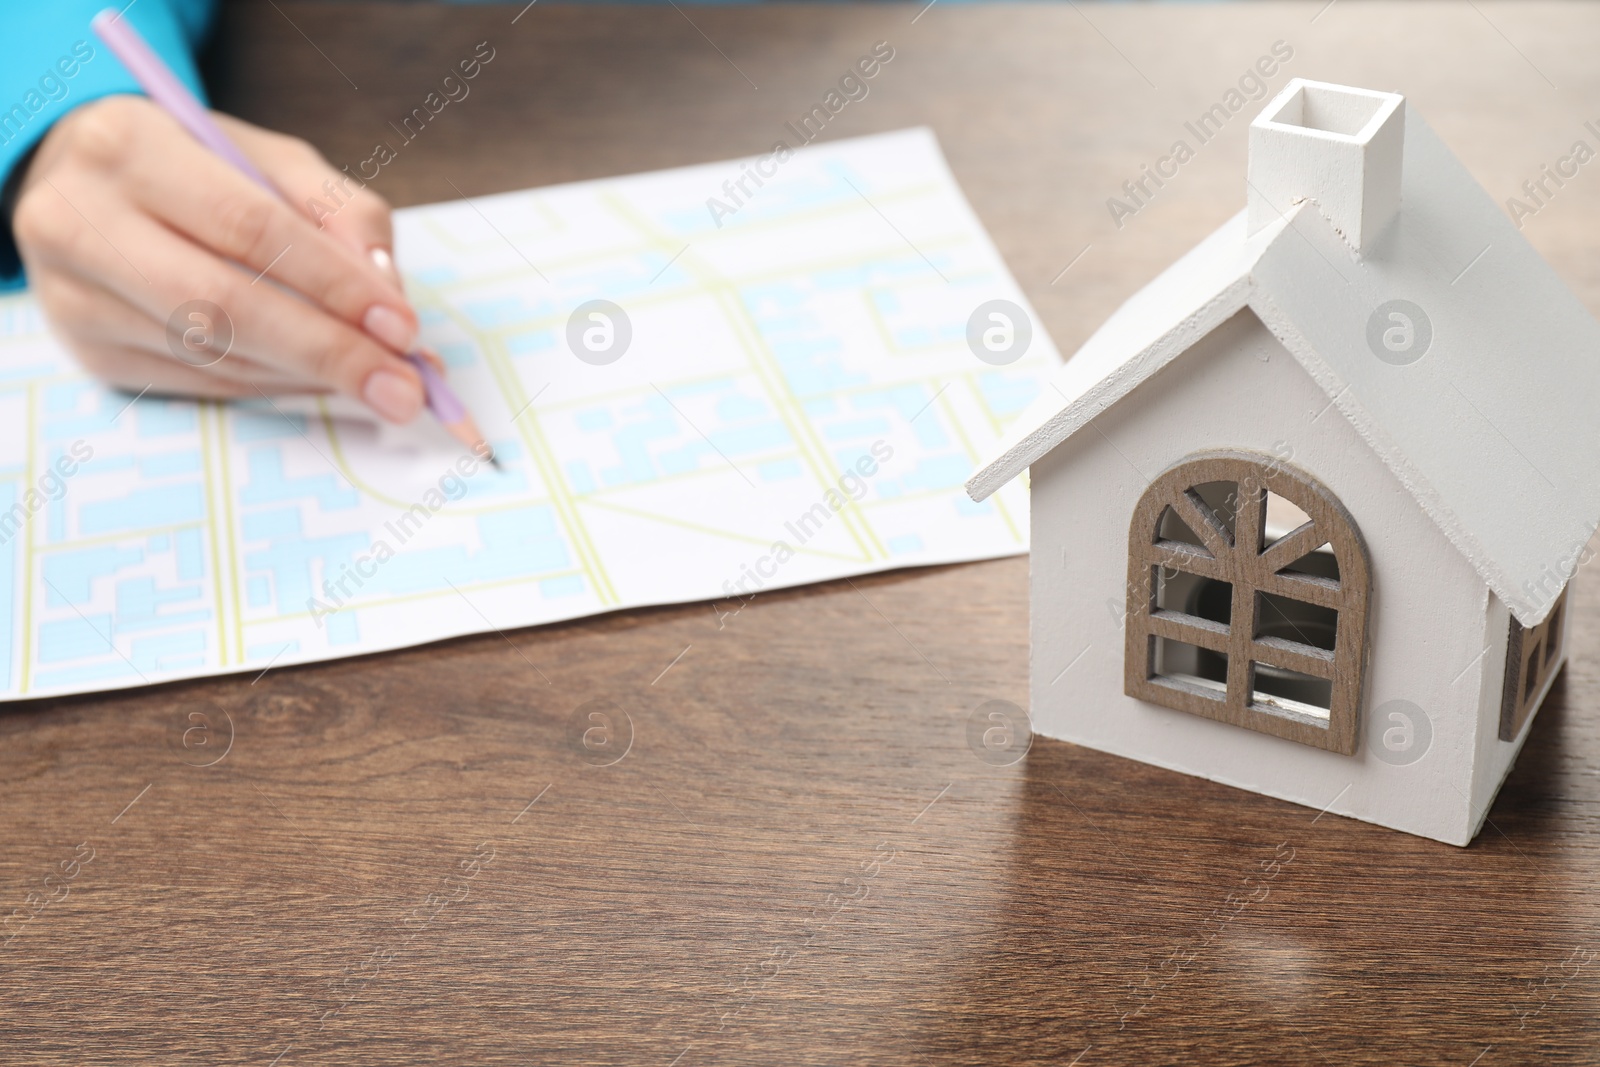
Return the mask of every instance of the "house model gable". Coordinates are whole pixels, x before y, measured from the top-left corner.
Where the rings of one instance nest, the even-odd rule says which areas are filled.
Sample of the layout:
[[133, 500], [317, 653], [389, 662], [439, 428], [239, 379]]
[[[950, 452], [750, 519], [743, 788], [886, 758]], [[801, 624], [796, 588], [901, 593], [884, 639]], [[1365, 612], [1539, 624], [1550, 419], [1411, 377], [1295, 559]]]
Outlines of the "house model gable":
[[976, 501], [1031, 468], [1031, 713], [1035, 732], [1462, 846], [1472, 840], [1565, 661], [1566, 591], [1600, 519], [1600, 479], [1586, 476], [1600, 438], [1600, 326], [1400, 95], [1295, 79], [1252, 124], [1244, 209], [1124, 304], [1061, 369], [966, 489]]
[[[1358, 249], [1313, 199], [1294, 200], [1293, 185], [1262, 173], [1257, 134], [1280, 123], [1254, 121], [1248, 207], [1131, 299], [1058, 370], [1050, 388], [1014, 425], [995, 459], [970, 478], [968, 494], [981, 501], [1193, 345], [1193, 341], [1248, 306], [1289, 350], [1488, 585], [1525, 627], [1544, 622], [1600, 521], [1600, 481], [1590, 474], [1600, 452], [1600, 325], [1423, 120], [1396, 94], [1373, 94], [1296, 79], [1262, 113], [1268, 117], [1307, 93], [1361, 93], [1385, 98], [1403, 125], [1403, 149], [1365, 165], [1398, 169], [1399, 204], [1352, 228], [1363, 244]], [[1329, 160], [1299, 159], [1309, 168]]]

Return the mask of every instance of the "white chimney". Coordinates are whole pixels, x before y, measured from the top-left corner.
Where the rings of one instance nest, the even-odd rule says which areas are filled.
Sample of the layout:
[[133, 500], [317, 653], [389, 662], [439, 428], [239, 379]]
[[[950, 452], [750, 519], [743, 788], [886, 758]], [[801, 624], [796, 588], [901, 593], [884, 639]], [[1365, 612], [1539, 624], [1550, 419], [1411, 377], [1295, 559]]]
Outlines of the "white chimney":
[[1309, 199], [1357, 251], [1376, 238], [1399, 211], [1404, 130], [1404, 97], [1398, 95], [1295, 78], [1275, 97], [1249, 127], [1248, 162], [1248, 228], [1251, 234], [1288, 213], [1292, 205]]

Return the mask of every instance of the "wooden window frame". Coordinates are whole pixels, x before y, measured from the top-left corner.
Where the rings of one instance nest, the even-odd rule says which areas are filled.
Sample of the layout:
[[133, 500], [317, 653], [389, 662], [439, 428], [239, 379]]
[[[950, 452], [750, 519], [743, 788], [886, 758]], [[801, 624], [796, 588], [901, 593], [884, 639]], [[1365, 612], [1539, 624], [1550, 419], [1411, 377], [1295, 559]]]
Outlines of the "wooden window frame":
[[[1367, 654], [1370, 560], [1357, 524], [1335, 495], [1310, 476], [1267, 454], [1220, 450], [1191, 455], [1159, 475], [1140, 498], [1130, 525], [1124, 692], [1137, 699], [1346, 755], [1356, 753]], [[1331, 698], [1326, 725], [1255, 701], [1255, 667], [1259, 660], [1331, 682]], [[1275, 637], [1259, 637], [1259, 593], [1268, 593], [1338, 612], [1333, 651]], [[1178, 611], [1157, 608], [1156, 569], [1167, 568], [1232, 584], [1231, 623], [1214, 622]], [[1157, 637], [1179, 641], [1228, 655], [1225, 693], [1155, 673]], [[1294, 503], [1310, 520], [1262, 550], [1268, 492]], [[1226, 481], [1238, 486], [1234, 537], [1194, 487]], [[1338, 580], [1282, 571], [1326, 543], [1338, 564]], [[1167, 506], [1205, 543], [1203, 548], [1160, 538], [1160, 524]]]
[[[1513, 616], [1510, 623], [1498, 736], [1501, 741], [1515, 741], [1529, 718], [1540, 703], [1551, 681], [1564, 661], [1564, 643], [1567, 627], [1567, 594], [1570, 584], [1562, 589], [1545, 621], [1532, 628], [1526, 628]], [[1531, 686], [1527, 681], [1531, 670], [1533, 676]]]

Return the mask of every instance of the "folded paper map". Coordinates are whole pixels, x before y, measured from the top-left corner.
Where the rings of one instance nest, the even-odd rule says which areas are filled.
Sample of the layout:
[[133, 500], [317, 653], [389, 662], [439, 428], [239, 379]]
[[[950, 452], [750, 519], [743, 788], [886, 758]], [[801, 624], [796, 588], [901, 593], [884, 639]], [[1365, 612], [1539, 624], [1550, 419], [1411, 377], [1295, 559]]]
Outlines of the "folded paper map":
[[1002, 556], [1027, 550], [1027, 496], [1018, 484], [977, 505], [961, 486], [1006, 423], [1036, 395], [1059, 358], [948, 171], [931, 132], [914, 130], [807, 147], [797, 152], [400, 210], [396, 218], [398, 260], [424, 329], [505, 466], [500, 472], [465, 452], [425, 416], [413, 427], [382, 431], [344, 402], [299, 398], [221, 404], [118, 393], [85, 376], [52, 339], [28, 294], [0, 300], [0, 631], [0, 699], [80, 692], [319, 660], [647, 605], [705, 600], [738, 605], [770, 589], [892, 568]]

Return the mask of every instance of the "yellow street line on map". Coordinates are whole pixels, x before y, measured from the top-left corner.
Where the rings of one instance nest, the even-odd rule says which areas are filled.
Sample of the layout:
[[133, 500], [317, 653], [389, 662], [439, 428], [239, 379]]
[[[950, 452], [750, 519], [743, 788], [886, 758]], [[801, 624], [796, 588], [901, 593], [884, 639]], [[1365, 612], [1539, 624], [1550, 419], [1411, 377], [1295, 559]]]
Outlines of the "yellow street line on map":
[[[678, 261], [718, 305], [772, 403], [778, 411], [821, 491], [834, 487], [836, 479], [824, 461], [827, 451], [815, 434], [815, 429], [784, 380], [757, 326], [745, 308], [734, 286], [721, 277], [699, 256], [685, 252]], [[841, 513], [845, 526], [867, 562], [873, 559], [872, 548], [863, 542], [858, 526], [866, 527], [865, 532], [883, 558], [887, 553], [861, 514], [846, 497], [847, 506]], [[631, 207], [613, 196], [605, 199], [606, 204], [625, 222], [662, 246], [668, 244], [664, 236], [658, 235], [649, 221], [639, 216]]]
[[951, 493], [950, 487], [944, 487], [903, 493], [897, 496], [874, 499], [863, 499], [858, 504], [863, 510], [888, 509], [903, 503], [928, 500], [949, 500]]
[[[679, 242], [701, 243], [726, 237], [758, 237], [764, 232], [808, 226], [830, 218], [855, 214], [868, 215], [858, 198], [842, 198], [834, 202], [768, 219], [750, 219], [741, 224], [736, 232], [724, 234], [715, 227], [673, 236]], [[539, 268], [549, 274], [625, 258], [636, 253], [637, 249], [620, 244], [560, 259], [542, 261]], [[893, 205], [938, 194], [942, 189], [936, 183], [913, 186], [887, 193], [877, 193], [874, 202], [879, 205]], [[434, 291], [445, 292], [459, 285], [478, 285], [504, 280], [516, 280], [525, 276], [518, 267], [501, 274], [483, 275], [435, 284]], [[499, 248], [508, 239], [539, 235], [519, 234], [498, 235], [470, 244], [452, 238], [448, 241], [455, 250], [467, 253]], [[600, 187], [594, 194], [597, 201], [614, 208], [620, 201], [618, 188], [613, 184]], [[830, 262], [854, 265], [869, 257], [858, 254]], [[429, 218], [424, 224], [438, 237], [445, 232]], [[938, 242], [922, 241], [919, 248], [942, 247]], [[540, 205], [543, 198], [537, 193], [530, 193], [527, 198]], [[897, 255], [905, 250], [894, 245]], [[675, 251], [677, 246], [664, 250]]]
[[[886, 379], [867, 384], [852, 386], [842, 386], [824, 393], [806, 394], [791, 393], [802, 406], [812, 400], [835, 399], [873, 393], [890, 392], [905, 386], [926, 386], [935, 390], [957, 378], [966, 378], [981, 375], [989, 368], [953, 370], [947, 374], [929, 373], [900, 378]], [[549, 412], [569, 410], [626, 397], [637, 397], [639, 390], [635, 387], [600, 393], [590, 394], [571, 400], [541, 402], [540, 409]], [[731, 369], [707, 375], [673, 379], [670, 384], [675, 388], [734, 378], [747, 374], [756, 375], [755, 368], [748, 367]]]
[[[537, 420], [537, 412], [530, 409], [514, 421], [514, 428], [522, 440], [530, 458], [537, 466], [550, 496], [550, 501], [567, 532], [569, 543], [576, 553], [598, 600], [607, 607], [619, 603], [620, 599], [566, 487], [549, 445]], [[527, 401], [515, 368], [498, 335], [484, 332], [426, 286], [415, 285], [432, 298], [432, 305], [450, 317], [466, 333], [475, 340], [486, 366], [499, 386], [508, 411], [521, 412]]]
[[52, 553], [71, 551], [86, 547], [123, 542], [129, 542], [176, 531], [203, 527], [206, 520], [198, 519], [192, 521], [166, 525], [119, 531], [107, 534], [74, 539], [56, 544], [42, 544], [36, 547], [35, 553], [42, 558]]
[[[957, 416], [947, 391], [946, 392], [939, 395], [938, 400], [939, 406], [947, 412], [948, 421], [955, 430], [962, 445], [974, 467], [982, 460]], [[1017, 525], [1000, 494], [996, 493], [991, 498], [1014, 541], [1020, 542], [1022, 538]]]
[[[329, 411], [325, 398], [318, 397], [317, 404], [320, 416], [337, 468], [350, 484], [374, 500], [387, 504], [403, 513], [418, 505], [420, 501], [406, 502], [376, 489], [357, 474], [344, 452], [337, 428], [338, 424]], [[447, 500], [447, 510], [440, 512], [447, 517], [465, 518], [516, 510], [523, 507], [550, 503], [549, 498], [532, 498], [515, 502], [459, 508], [450, 506], [461, 502]], [[447, 473], [462, 477], [453, 465], [447, 465], [440, 474], [441, 479]], [[428, 488], [437, 488], [432, 483]]]
[[[553, 400], [541, 402], [540, 409], [548, 413], [569, 410], [607, 403], [614, 400], [639, 397], [639, 386], [633, 386], [604, 392], [588, 393], [570, 400]], [[673, 379], [671, 384], [675, 387], [702, 385], [723, 380], [733, 379], [745, 374], [753, 373], [747, 368], [732, 368], [706, 374]], [[559, 355], [560, 349], [550, 349], [552, 353]]]
[[[782, 538], [766, 538], [719, 529], [664, 515], [633, 508], [612, 502], [589, 499], [583, 502], [589, 505], [656, 522], [765, 548], [770, 548]], [[812, 549], [790, 544], [789, 548], [797, 555], [802, 554], [854, 563], [861, 562], [860, 557], [821, 549]]]
[[[780, 397], [779, 410], [784, 411], [788, 402], [801, 403], [787, 386], [763, 337], [736, 292], [737, 281], [722, 278], [710, 270], [699, 256], [685, 254], [679, 261], [721, 305], [759, 376], [772, 397]], [[656, 233], [648, 221], [641, 218], [614, 193], [603, 198], [605, 204], [648, 239], [648, 250], [665, 250], [670, 242]], [[872, 558], [871, 549], [861, 543], [857, 530], [858, 524], [883, 558], [889, 555], [871, 525], [856, 509], [853, 500], [845, 512], [847, 525], [868, 559]], [[811, 445], [826, 454], [825, 447], [815, 436], [815, 427], [801, 409], [799, 415]], [[891, 350], [899, 352], [930, 351], [952, 347], [947, 344], [919, 346], [915, 349], [900, 349], [885, 332], [886, 343]], [[962, 427], [955, 425], [973, 464], [981, 461]], [[979, 406], [998, 434], [1000, 426], [981, 393], [978, 397]], [[1013, 536], [1017, 538], [1017, 528], [1003, 502], [997, 499], [996, 504]], [[823, 486], [831, 484], [819, 472], [817, 464], [807, 455], [808, 464]], [[887, 330], [869, 299], [869, 311], [883, 332]], [[780, 390], [774, 390], [764, 370], [778, 377]], [[795, 433], [796, 428], [786, 415], [785, 419], [804, 453], [805, 445]], [[786, 276], [801, 268], [787, 267], [773, 276]], [[869, 390], [879, 390], [891, 387], [886, 383], [875, 383]], [[974, 388], [970, 372], [963, 372], [970, 386]], [[783, 225], [793, 224], [793, 218], [785, 218]], [[857, 255], [846, 262], [859, 262], [861, 257]], [[751, 349], [752, 338], [760, 355]], [[950, 243], [964, 243], [964, 239], [956, 238]], [[948, 414], [953, 410], [944, 405]]]
[[[808, 449], [808, 441], [801, 433], [811, 429], [809, 419], [795, 409], [793, 394], [779, 376], [775, 384], [760, 356], [761, 341], [758, 329], [741, 317], [742, 305], [733, 289], [698, 255], [688, 253], [686, 248], [677, 262], [700, 283], [701, 290], [709, 294], [722, 312], [746, 357], [748, 369], [752, 371], [786, 426], [803, 462], [811, 468], [820, 491], [835, 484]], [[598, 199], [620, 219], [649, 241], [655, 250], [668, 250], [671, 242], [617, 195], [607, 193]], [[844, 513], [844, 527], [855, 541], [864, 559], [871, 561], [871, 550], [861, 540], [848, 507]]]
[[[579, 516], [564, 495], [565, 487], [548, 446], [536, 424], [532, 428], [520, 418], [513, 419], [513, 428], [521, 439], [529, 457], [537, 467], [550, 495], [548, 499], [567, 534], [569, 546], [576, 554], [597, 599], [606, 607], [618, 602], [617, 595]], [[486, 367], [499, 387], [508, 411], [522, 412], [527, 403], [516, 369], [509, 356], [499, 350], [503, 343], [500, 336], [483, 331], [429, 287], [417, 284], [412, 287], [426, 295], [432, 307], [442, 312], [475, 342]], [[526, 413], [531, 421], [535, 413], [530, 409]]]
[[[30, 689], [34, 633], [33, 604], [34, 566], [33, 515], [25, 523], [23, 565], [22, 569], [23, 599], [22, 623], [23, 633], [19, 693], [26, 693]], [[29, 382], [27, 393], [27, 460], [28, 484], [32, 484], [36, 461], [36, 444], [39, 430], [37, 411], [37, 382]]]
[[[737, 280], [717, 277], [700, 256], [688, 255], [679, 260], [703, 291], [715, 299], [749, 362], [748, 371], [754, 373], [800, 449], [800, 457], [821, 487], [831, 488], [831, 456], [803, 408], [803, 401], [789, 390], [773, 355], [736, 290], [736, 286], [862, 263], [870, 254], [859, 252], [805, 265], [792, 264]], [[449, 280], [430, 287], [439, 307], [474, 339], [509, 405], [524, 399], [516, 362], [507, 349], [508, 337], [535, 329], [560, 330], [561, 315], [543, 315], [484, 331], [466, 319], [441, 296], [467, 286], [479, 289], [524, 280], [524, 271], [516, 271]], [[590, 496], [569, 493], [536, 413], [529, 413], [528, 425], [517, 428], [554, 496], [552, 501], [572, 537], [572, 544], [586, 568], [600, 566], [597, 551], [576, 508], [587, 502], [625, 512], [630, 509]], [[720, 236], [709, 231], [671, 239], [655, 233], [615, 191], [601, 186], [596, 195], [601, 204], [648, 239], [642, 248], [625, 245], [541, 263], [541, 268], [555, 272], [611, 262], [645, 251], [676, 251], [680, 240], [707, 242]], [[888, 555], [860, 504], [847, 498], [844, 524], [867, 560], [873, 558], [873, 548], [862, 542], [863, 533], [884, 559]], [[842, 201], [813, 211], [740, 227], [742, 238], [755, 228], [790, 229], [810, 215], [819, 219], [858, 213], [859, 205]], [[904, 349], [896, 345], [884, 319], [869, 297], [867, 311], [889, 351], [901, 354], [948, 351], [959, 346], [946, 342]], [[629, 306], [650, 306], [682, 299], [682, 288], [668, 287], [649, 295], [635, 294]], [[973, 464], [980, 461], [947, 396], [940, 404]], [[997, 433], [1001, 424], [973, 380], [973, 372], [958, 372], [974, 395], [982, 413]], [[545, 413], [595, 404], [613, 396], [634, 395], [633, 389], [546, 405]], [[879, 197], [882, 202], [896, 203], [939, 191], [930, 185]], [[829, 393], [831, 397], [892, 389], [900, 383], [879, 382]], [[465, 250], [481, 246], [464, 244], [428, 218], [425, 223], [449, 247]], [[972, 243], [962, 234], [923, 243], [938, 250]], [[1002, 500], [995, 502], [1014, 539], [1018, 536], [1016, 525]], [[696, 377], [695, 383], [737, 377], [741, 371]], [[535, 195], [530, 206], [548, 215], [548, 207]], [[890, 259], [904, 250], [883, 249], [878, 256]], [[918, 385], [939, 379], [934, 376], [913, 379]], [[620, 486], [598, 492], [625, 491], [633, 486]], [[673, 478], [693, 476], [699, 472], [686, 472]]]
[[[821, 489], [838, 492], [837, 481], [845, 472], [833, 472], [826, 445], [821, 441], [815, 426], [784, 380], [782, 371], [753, 318], [732, 286], [716, 285], [715, 295], [744, 344], [750, 349], [755, 367], [768, 383], [768, 389], [778, 400], [796, 442], [808, 456]], [[846, 506], [839, 513], [866, 561], [886, 560], [889, 555], [866, 516], [855, 506], [856, 502], [845, 496]], [[870, 546], [862, 540], [862, 533], [872, 542]]]
[[[559, 516], [567, 527], [571, 542], [595, 586], [596, 597], [609, 606], [619, 603], [620, 599], [571, 495], [568, 491], [551, 447], [538, 420], [538, 412], [530, 407], [516, 420], [516, 430], [523, 439], [529, 455], [537, 465]], [[500, 380], [509, 403], [526, 402], [508, 353], [501, 351], [504, 341], [496, 337], [480, 337], [480, 348], [494, 373]]]
[[[646, 485], [650, 486], [717, 475], [725, 475], [728, 469], [720, 463], [677, 473], [658, 476], [646, 482], [627, 482], [599, 488], [590, 493], [574, 494], [574, 499], [582, 503], [610, 494], [636, 490]], [[746, 460], [751, 465], [757, 467], [786, 460], [797, 460], [802, 457], [797, 451], [788, 450], [784, 452]]]
[[[223, 584], [223, 575], [226, 568], [221, 553], [218, 514], [218, 493], [213, 474], [213, 440], [218, 434], [223, 417], [219, 405], [203, 401], [198, 404], [198, 433], [203, 465], [207, 518], [205, 525], [209, 534], [212, 561], [218, 646], [218, 664], [225, 666], [229, 661], [226, 627], [227, 615]], [[224, 498], [223, 508], [231, 510], [231, 502]], [[207, 426], [214, 427], [208, 439]]]
[[[859, 265], [864, 260], [910, 259], [911, 254], [903, 246], [886, 243], [878, 248], [862, 250], [849, 255], [802, 263], [791, 264], [747, 275], [726, 277], [726, 283], [735, 286], [760, 285], [770, 281], [787, 279], [801, 273], [824, 273], [830, 270]], [[497, 285], [514, 285], [525, 281], [525, 274], [509, 271], [502, 274], [478, 276], [438, 286], [434, 291], [441, 294], [469, 286], [473, 289], [483, 289]], [[626, 297], [630, 307], [646, 307], [668, 303], [681, 298], [685, 290], [663, 285], [658, 292], [653, 290], [647, 295], [641, 289]], [[501, 329], [519, 332], [556, 325], [565, 320], [559, 314], [532, 318], [501, 324]], [[959, 235], [945, 239], [925, 240], [920, 247], [934, 252], [971, 245], [971, 241]], [[617, 249], [611, 258], [623, 258], [646, 251], [664, 251], [663, 245], [648, 241], [641, 245]], [[952, 275], [952, 283], [983, 276], [976, 273]], [[408, 277], [408, 286], [421, 287], [420, 283]]]
[[[436, 239], [454, 251], [468, 254], [501, 244], [498, 237], [491, 241], [477, 242], [462, 241], [456, 233], [443, 225], [431, 215], [422, 220], [423, 226], [433, 234]], [[531, 203], [535, 210], [547, 219], [549, 224], [544, 230], [537, 232], [516, 231], [511, 237], [536, 239], [566, 232], [569, 228], [565, 220], [547, 205], [543, 195], [528, 195], [523, 198]], [[474, 198], [473, 204], [482, 199]]]
[[231, 452], [226, 431], [228, 419], [223, 415], [224, 409], [230, 414], [236, 409], [230, 406], [225, 408], [218, 403], [218, 466], [221, 476], [224, 500], [225, 540], [228, 552], [233, 611], [232, 618], [237, 662], [242, 663], [246, 661], [243, 630], [244, 608], [241, 587], [242, 561], [239, 557], [240, 538], [236, 528], [237, 516], [233, 494]]
[[870, 286], [864, 288], [860, 295], [869, 318], [873, 324], [882, 340], [886, 350], [897, 353], [902, 351], [892, 334], [885, 319], [877, 306], [875, 297], [879, 291], [878, 287]]
[[[977, 404], [980, 410], [987, 419], [993, 432], [998, 436], [1003, 433], [1003, 427], [990, 405], [979, 384], [980, 372], [964, 375], [964, 384]], [[982, 462], [981, 456], [978, 462]]]
[[[537, 583], [558, 578], [575, 576], [588, 577], [581, 569], [570, 568], [565, 570], [543, 573], [536, 576], [523, 576], [468, 585], [458, 584], [457, 588], [464, 592], [474, 592], [502, 588], [515, 585]], [[346, 606], [359, 610], [368, 610], [431, 599], [457, 597], [456, 590], [446, 589], [442, 590], [432, 590], [388, 598], [345, 602]], [[284, 622], [310, 618], [311, 612], [288, 613], [247, 621], [244, 626], [257, 628]], [[428, 642], [444, 638], [428, 638]], [[512, 628], [523, 628], [521, 623]], [[535, 623], [527, 625], [544, 625], [544, 623]]]
[[[855, 255], [809, 263], [795, 264], [751, 275], [726, 278], [726, 283], [735, 286], [758, 286], [773, 281], [788, 279], [799, 273], [821, 273], [858, 264], [859, 260], [876, 257], [882, 259], [898, 258], [909, 259], [909, 254], [902, 248], [886, 245], [881, 248], [864, 251]], [[649, 291], [635, 290], [624, 297], [630, 308], [646, 308], [668, 304], [699, 292], [694, 289], [676, 288], [664, 284]], [[566, 319], [560, 312], [548, 315], [537, 315], [500, 324], [497, 329], [506, 333], [522, 333], [560, 327]], [[492, 279], [474, 278], [469, 280], [474, 288], [483, 288], [491, 284], [516, 284], [522, 276], [510, 274]], [[926, 241], [922, 247], [936, 252], [966, 244], [961, 238], [953, 238], [948, 241]], [[636, 255], [645, 251], [662, 251], [658, 245], [646, 244], [618, 253]], [[951, 276], [952, 283], [982, 276], [974, 273]], [[416, 288], [420, 284], [410, 280], [409, 285]]]

